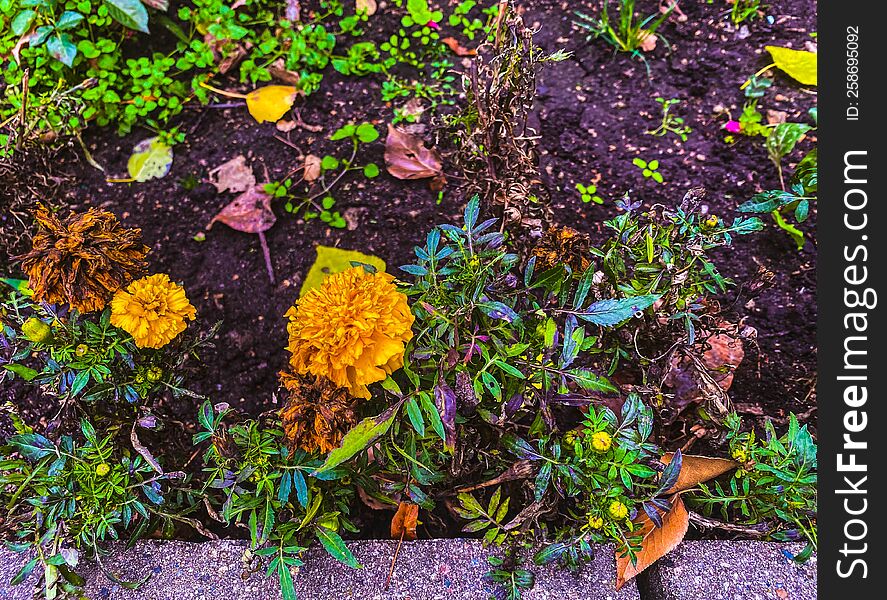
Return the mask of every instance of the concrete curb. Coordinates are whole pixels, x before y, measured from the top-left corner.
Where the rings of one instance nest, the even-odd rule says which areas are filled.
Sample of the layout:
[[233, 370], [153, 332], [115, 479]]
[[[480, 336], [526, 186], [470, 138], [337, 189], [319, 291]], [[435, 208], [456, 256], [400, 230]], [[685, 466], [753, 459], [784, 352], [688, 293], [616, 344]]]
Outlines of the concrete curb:
[[[793, 563], [786, 553], [797, 553], [803, 545], [753, 542], [687, 541], [644, 573], [637, 582], [629, 581], [620, 591], [615, 591], [615, 562], [613, 546], [598, 547], [595, 560], [576, 573], [555, 567], [529, 567], [536, 575], [536, 586], [524, 596], [525, 600], [810, 600], [816, 599], [815, 558], [802, 567]], [[341, 565], [319, 548], [312, 548], [294, 579], [299, 600], [488, 600], [493, 587], [482, 578], [488, 569], [486, 557], [496, 554], [495, 549], [485, 549], [478, 540], [453, 539], [407, 542], [402, 545], [388, 590], [384, 589], [397, 541], [355, 541], [348, 544], [364, 568], [357, 571]], [[245, 541], [226, 540], [205, 543], [142, 541], [129, 550], [113, 545], [102, 563], [123, 580], [136, 581], [150, 574], [152, 578], [138, 590], [128, 590], [107, 579], [92, 562], [79, 570], [88, 580], [86, 595], [92, 600], [260, 600], [280, 598], [276, 579], [265, 578], [263, 569], [244, 560]], [[0, 549], [0, 600], [29, 600], [34, 579], [16, 587], [7, 584], [24, 563], [25, 557]]]

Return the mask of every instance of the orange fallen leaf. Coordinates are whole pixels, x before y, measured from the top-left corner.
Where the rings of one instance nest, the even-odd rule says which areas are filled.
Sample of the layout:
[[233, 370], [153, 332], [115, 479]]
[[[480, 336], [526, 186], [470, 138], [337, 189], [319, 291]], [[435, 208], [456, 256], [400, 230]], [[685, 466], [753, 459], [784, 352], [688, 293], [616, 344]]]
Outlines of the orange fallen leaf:
[[219, 221], [238, 231], [249, 233], [260, 233], [268, 230], [276, 223], [276, 217], [271, 208], [271, 197], [265, 193], [261, 186], [254, 186], [239, 195], [230, 203], [223, 208], [206, 226], [209, 230], [215, 222]]
[[641, 551], [636, 552], [636, 561], [634, 565], [628, 556], [617, 556], [616, 563], [617, 573], [616, 590], [620, 588], [628, 581], [671, 551], [682, 541], [687, 532], [689, 525], [689, 514], [679, 494], [671, 499], [671, 509], [661, 515], [662, 527], [656, 527], [645, 511], [640, 511], [634, 522], [639, 527], [635, 530], [643, 536]]
[[392, 539], [416, 540], [417, 534], [417, 523], [419, 506], [408, 502], [400, 502], [398, 509], [391, 522], [391, 535]]
[[441, 40], [453, 53], [460, 57], [473, 56], [477, 56], [477, 51], [474, 49], [469, 49], [463, 46], [456, 38], [450, 37], [446, 37]]
[[[720, 394], [729, 390], [733, 381], [735, 371], [744, 359], [743, 341], [740, 337], [726, 333], [720, 333], [707, 338], [704, 342], [698, 343], [686, 353], [676, 353], [670, 362], [669, 369], [664, 381], [665, 386], [672, 389], [674, 396], [672, 402], [674, 407], [681, 409], [693, 403], [702, 401], [711, 394]], [[731, 325], [723, 322], [722, 327]], [[694, 360], [690, 353], [697, 358]]]
[[[681, 470], [674, 486], [664, 493], [668, 494], [685, 491], [695, 487], [700, 483], [704, 483], [740, 466], [738, 462], [728, 459], [682, 454]], [[660, 460], [664, 464], [669, 464], [675, 454], [670, 452], [662, 456]]]
[[389, 124], [384, 155], [387, 170], [393, 176], [399, 179], [419, 179], [435, 177], [442, 173], [441, 157], [436, 149], [427, 149], [419, 138], [396, 128]]

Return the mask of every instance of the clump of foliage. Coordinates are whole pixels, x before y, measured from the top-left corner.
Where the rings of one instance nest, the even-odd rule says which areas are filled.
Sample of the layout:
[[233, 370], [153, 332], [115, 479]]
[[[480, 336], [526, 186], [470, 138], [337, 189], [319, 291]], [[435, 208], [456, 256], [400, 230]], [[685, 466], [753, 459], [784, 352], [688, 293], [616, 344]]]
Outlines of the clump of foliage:
[[380, 172], [378, 165], [372, 162], [358, 164], [355, 160], [359, 150], [365, 145], [377, 140], [379, 136], [378, 130], [371, 124], [366, 122], [358, 124], [347, 124], [335, 131], [329, 138], [332, 141], [350, 141], [350, 155], [341, 157], [330, 155], [304, 157], [301, 178], [287, 177], [281, 181], [265, 184], [265, 192], [273, 198], [284, 200], [284, 209], [288, 212], [301, 215], [306, 220], [319, 219], [333, 228], [345, 228], [347, 224], [344, 218], [335, 207], [334, 188], [349, 173], [359, 172], [369, 179], [377, 177]]
[[[810, 149], [797, 165], [786, 185], [782, 164], [784, 158], [792, 152], [798, 143], [813, 127], [804, 123], [787, 123], [778, 123], [770, 130], [764, 142], [769, 158], [778, 171], [781, 189], [760, 192], [738, 207], [739, 212], [750, 213], [770, 213], [778, 226], [789, 234], [800, 250], [806, 242], [805, 234], [797, 227], [787, 221], [786, 216], [791, 214], [797, 223], [803, 223], [809, 216], [811, 205], [816, 199], [818, 184], [818, 169], [817, 148]], [[817, 113], [815, 108], [810, 111], [811, 117], [816, 121]]]
[[8, 509], [2, 528], [12, 538], [6, 545], [14, 551], [34, 553], [12, 580], [12, 584], [22, 583], [35, 569], [38, 574], [36, 585], [48, 599], [67, 593], [75, 594], [85, 581], [75, 570], [82, 558], [95, 558], [109, 579], [130, 589], [141, 584], [122, 581], [102, 566], [99, 544], [106, 541], [125, 539], [133, 541], [153, 531], [170, 529], [174, 517], [168, 513], [175, 510], [176, 494], [169, 493], [185, 475], [179, 472], [164, 473], [155, 460], [153, 464], [119, 438], [128, 436], [128, 431], [117, 428], [97, 431], [88, 419], [82, 419], [75, 435], [62, 435], [56, 442], [35, 432], [14, 415], [16, 434], [10, 437], [0, 449], [0, 498]]
[[202, 430], [194, 436], [194, 444], [209, 443], [203, 457], [206, 466], [203, 490], [212, 516], [227, 525], [245, 526], [249, 532], [251, 550], [256, 556], [270, 558], [266, 574], [278, 576], [283, 598], [296, 598], [291, 569], [302, 565], [301, 554], [316, 539], [336, 559], [351, 567], [360, 566], [340, 536], [341, 531], [358, 531], [348, 517], [355, 496], [354, 487], [346, 484], [347, 469], [338, 469], [316, 472], [322, 463], [317, 454], [289, 448], [279, 420], [267, 419], [232, 422], [231, 410], [224, 406], [214, 407], [207, 401], [202, 405], [198, 417]]
[[762, 17], [764, 10], [768, 7], [760, 0], [732, 0], [729, 14], [731, 22], [735, 25], [739, 25], [747, 20], [751, 21]]
[[817, 448], [806, 426], [801, 427], [795, 414], [790, 414], [788, 428], [783, 436], [778, 436], [770, 420], [765, 421], [765, 438], [760, 440], [753, 431], [743, 432], [741, 420], [734, 412], [725, 422], [730, 456], [742, 465], [726, 484], [716, 481], [712, 484], [702, 484], [689, 497], [688, 503], [707, 515], [718, 513], [727, 521], [755, 526], [771, 539], [779, 541], [806, 540], [807, 545], [795, 559], [803, 561], [810, 557], [817, 547], [816, 516], [817, 492]]
[[[0, 4], [0, 56], [10, 56], [4, 63], [3, 77], [9, 89], [8, 102], [0, 111], [0, 122], [20, 112], [26, 113], [29, 129], [61, 135], [74, 134], [88, 123], [113, 124], [124, 134], [138, 122], [159, 130], [192, 99], [208, 103], [208, 91], [200, 85], [216, 74], [233, 74], [242, 82], [268, 82], [274, 77], [286, 77], [304, 95], [317, 91], [327, 64], [348, 76], [379, 72], [378, 51], [372, 43], [354, 44], [345, 55], [336, 54], [339, 39], [361, 35], [365, 13], [347, 15], [339, 0], [321, 0], [318, 11], [302, 15], [297, 9], [268, 0], [250, 0], [233, 9], [218, 0], [198, 0], [169, 14], [166, 1], [116, 0], [93, 1], [29, 0], [3, 0]], [[165, 28], [176, 39], [173, 52], [140, 53], [137, 48], [149, 30], [149, 21], [152, 29]]]
[[650, 37], [658, 35], [657, 31], [664, 21], [669, 17], [676, 6], [678, 2], [673, 2], [666, 11], [657, 12], [644, 18], [638, 18], [635, 9], [635, 0], [617, 0], [618, 8], [618, 19], [614, 19], [610, 14], [609, 1], [604, 0], [603, 5], [597, 15], [590, 15], [577, 11], [576, 14], [581, 20], [574, 23], [589, 32], [588, 39], [602, 39], [619, 51], [629, 53], [636, 57], [645, 60], [641, 53], [641, 49]]

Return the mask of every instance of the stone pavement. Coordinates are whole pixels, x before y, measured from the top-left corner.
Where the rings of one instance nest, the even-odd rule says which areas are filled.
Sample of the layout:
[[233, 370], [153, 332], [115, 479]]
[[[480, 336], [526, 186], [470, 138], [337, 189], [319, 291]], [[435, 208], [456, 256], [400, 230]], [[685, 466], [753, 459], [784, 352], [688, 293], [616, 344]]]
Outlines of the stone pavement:
[[[685, 542], [639, 578], [640, 590], [634, 580], [615, 591], [615, 563], [613, 547], [600, 546], [594, 561], [575, 574], [555, 567], [528, 567], [536, 574], [536, 586], [523, 596], [527, 600], [812, 600], [816, 599], [815, 559], [801, 567], [791, 562], [785, 553], [799, 551], [802, 546], [753, 542]], [[357, 570], [342, 566], [319, 548], [312, 548], [295, 578], [298, 600], [487, 600], [493, 587], [482, 579], [488, 568], [486, 557], [492, 553], [474, 539], [408, 541], [402, 545], [388, 589], [385, 585], [397, 541], [361, 541], [348, 544], [364, 568]], [[128, 590], [104, 577], [92, 563], [78, 571], [88, 578], [87, 595], [90, 600], [260, 600], [280, 598], [276, 580], [267, 578], [244, 560], [245, 542], [225, 540], [204, 543], [141, 541], [128, 551], [118, 545], [102, 562], [122, 580], [136, 581], [150, 574], [150, 580], [137, 590]], [[13, 587], [8, 584], [25, 560], [20, 556], [0, 549], [0, 600], [29, 600], [32, 581]]]

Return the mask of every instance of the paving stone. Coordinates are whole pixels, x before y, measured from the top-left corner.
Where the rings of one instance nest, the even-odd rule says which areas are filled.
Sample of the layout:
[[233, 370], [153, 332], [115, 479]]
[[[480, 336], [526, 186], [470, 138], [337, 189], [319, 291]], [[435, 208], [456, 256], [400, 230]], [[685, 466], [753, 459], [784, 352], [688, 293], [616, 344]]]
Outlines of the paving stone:
[[[397, 542], [371, 541], [350, 542], [349, 546], [365, 568], [359, 570], [351, 569], [335, 561], [318, 548], [312, 548], [295, 579], [298, 598], [304, 600], [487, 600], [492, 587], [482, 579], [488, 568], [486, 558], [490, 553], [478, 541], [457, 539], [408, 542], [402, 545], [388, 590], [384, 588]], [[103, 559], [104, 565], [122, 579], [132, 581], [150, 574], [152, 578], [136, 591], [128, 590], [108, 580], [91, 564], [80, 570], [88, 580], [87, 595], [92, 600], [259, 600], [280, 598], [276, 580], [265, 578], [263, 570], [256, 571], [243, 561], [244, 541], [224, 541], [200, 544], [181, 542], [142, 541], [129, 550], [118, 549]], [[524, 596], [528, 600], [568, 600], [584, 598], [599, 600], [640, 600], [637, 588], [633, 581], [617, 592], [614, 587], [615, 567], [613, 547], [600, 547], [593, 562], [575, 574], [555, 567], [531, 569], [536, 573], [536, 587]], [[0, 554], [0, 600], [27, 600], [30, 596], [30, 582], [14, 587], [7, 584], [24, 562], [24, 557], [2, 550]]]
[[804, 545], [745, 541], [686, 541], [647, 570], [645, 580], [642, 584], [642, 597], [646, 600], [815, 600], [817, 596], [816, 577], [816, 555], [802, 565], [790, 559], [803, 549]]

